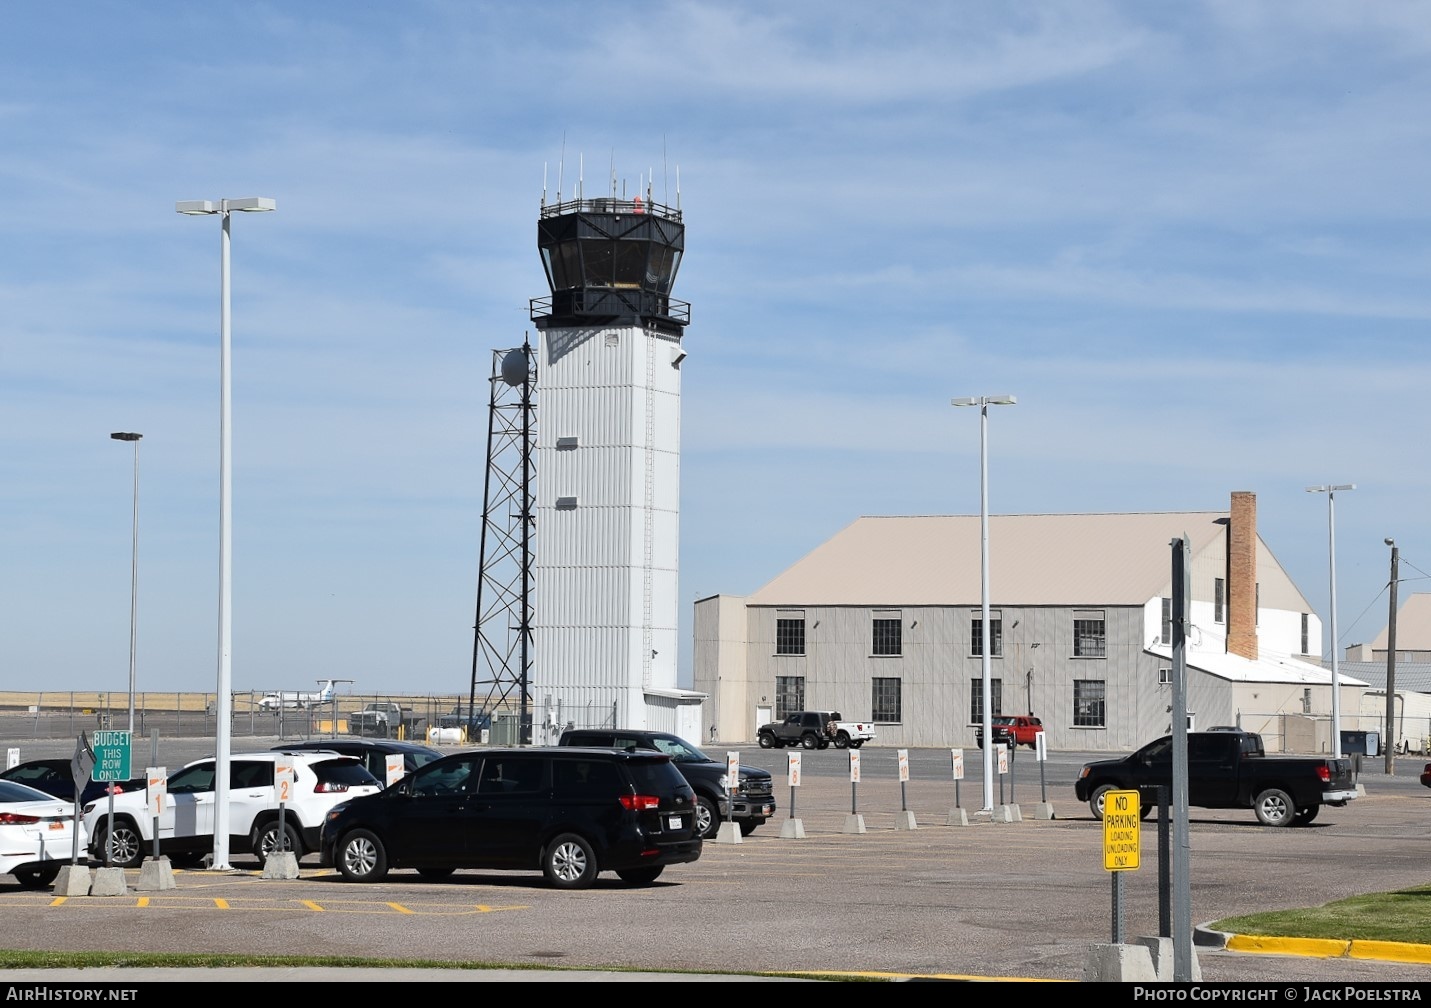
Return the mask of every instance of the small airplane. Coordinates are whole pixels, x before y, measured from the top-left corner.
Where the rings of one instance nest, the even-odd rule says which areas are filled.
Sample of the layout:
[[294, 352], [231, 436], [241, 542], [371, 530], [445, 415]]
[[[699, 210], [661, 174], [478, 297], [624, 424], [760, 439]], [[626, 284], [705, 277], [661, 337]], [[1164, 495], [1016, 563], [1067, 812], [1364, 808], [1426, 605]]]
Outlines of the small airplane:
[[275, 711], [281, 709], [308, 709], [332, 701], [334, 697], [334, 685], [338, 680], [317, 680], [322, 688], [317, 691], [281, 691], [266, 694], [258, 703], [258, 709], [265, 711]]

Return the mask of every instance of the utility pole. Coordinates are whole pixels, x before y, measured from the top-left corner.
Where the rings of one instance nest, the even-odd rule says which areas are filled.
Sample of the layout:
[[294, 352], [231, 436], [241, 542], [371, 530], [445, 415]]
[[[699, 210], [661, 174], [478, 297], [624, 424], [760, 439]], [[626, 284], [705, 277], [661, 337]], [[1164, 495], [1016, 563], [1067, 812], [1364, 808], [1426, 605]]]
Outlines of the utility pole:
[[1397, 593], [1399, 574], [1399, 551], [1393, 539], [1387, 537], [1384, 541], [1391, 549], [1389, 595], [1389, 616], [1387, 648], [1386, 701], [1385, 713], [1386, 723], [1385, 733], [1382, 743], [1384, 751], [1384, 770], [1387, 775], [1394, 774], [1395, 744], [1395, 684]]

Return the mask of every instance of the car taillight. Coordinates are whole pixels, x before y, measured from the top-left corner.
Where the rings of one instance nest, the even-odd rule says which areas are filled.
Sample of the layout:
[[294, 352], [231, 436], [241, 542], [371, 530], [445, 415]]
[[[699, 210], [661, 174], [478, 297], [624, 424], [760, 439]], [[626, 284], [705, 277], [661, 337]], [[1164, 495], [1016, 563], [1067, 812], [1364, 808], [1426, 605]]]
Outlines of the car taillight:
[[344, 783], [319, 781], [315, 786], [315, 793], [325, 793], [329, 794], [346, 792], [350, 786]]
[[40, 817], [9, 812], [0, 813], [0, 825], [32, 825], [40, 822]]
[[622, 795], [620, 799], [622, 806], [628, 810], [635, 811], [651, 810], [659, 808], [660, 802], [659, 797], [652, 795]]
[[1329, 783], [1331, 778], [1330, 768], [1324, 764], [1317, 767], [1317, 772], [1318, 776], [1323, 783]]

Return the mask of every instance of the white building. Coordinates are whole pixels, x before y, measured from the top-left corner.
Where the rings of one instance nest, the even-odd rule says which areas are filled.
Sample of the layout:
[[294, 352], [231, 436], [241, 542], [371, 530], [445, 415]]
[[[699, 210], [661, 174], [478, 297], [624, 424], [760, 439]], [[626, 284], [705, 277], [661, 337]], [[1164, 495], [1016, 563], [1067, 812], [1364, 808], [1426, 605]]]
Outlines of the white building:
[[[1189, 549], [1190, 625], [1186, 649], [1188, 710], [1194, 729], [1231, 724], [1262, 733], [1269, 750], [1331, 752], [1331, 674], [1320, 665], [1321, 622], [1257, 533], [1255, 495], [1234, 491], [1228, 512], [1001, 515], [989, 517], [991, 699], [994, 713], [1034, 713], [1042, 719], [1051, 748], [1128, 751], [1170, 730], [1172, 541], [1185, 540]], [[861, 517], [749, 597], [714, 596], [695, 603], [693, 687], [710, 695], [706, 717], [730, 741], [753, 741], [757, 725], [800, 708], [841, 710], [846, 717], [876, 722], [879, 746], [972, 746], [982, 711], [981, 519], [976, 516]], [[1357, 712], [1366, 682], [1341, 675], [1341, 709]]]
[[661, 729], [699, 738], [701, 695], [677, 688], [680, 420], [682, 337], [690, 307], [670, 296], [685, 240], [680, 210], [643, 200], [612, 197], [543, 205], [539, 225], [539, 241], [551, 294], [533, 302], [533, 319], [541, 332], [537, 388], [539, 417], [535, 456], [537, 545], [534, 562], [534, 670], [529, 692], [536, 711], [533, 742], [547, 742], [565, 725]]

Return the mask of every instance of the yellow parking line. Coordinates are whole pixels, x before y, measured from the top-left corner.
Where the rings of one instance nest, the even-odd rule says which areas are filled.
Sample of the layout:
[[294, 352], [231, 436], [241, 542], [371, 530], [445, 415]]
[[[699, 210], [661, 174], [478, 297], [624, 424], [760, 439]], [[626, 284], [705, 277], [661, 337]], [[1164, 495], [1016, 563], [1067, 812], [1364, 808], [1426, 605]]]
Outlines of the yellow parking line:
[[150, 905], [150, 901], [149, 897], [140, 897], [136, 905], [141, 908], [146, 907]]
[[216, 909], [229, 909], [230, 907], [227, 900], [220, 898], [215, 898], [214, 902]]
[[385, 904], [396, 912], [412, 915], [416, 913], [416, 912], [403, 906], [404, 905], [389, 902]]
[[321, 912], [325, 909], [314, 901], [306, 900], [302, 900], [302, 904], [311, 910]]

